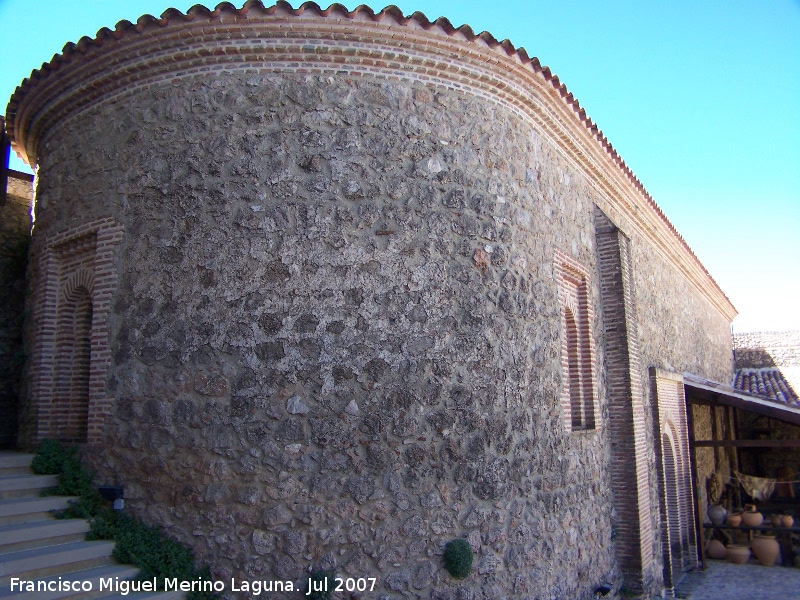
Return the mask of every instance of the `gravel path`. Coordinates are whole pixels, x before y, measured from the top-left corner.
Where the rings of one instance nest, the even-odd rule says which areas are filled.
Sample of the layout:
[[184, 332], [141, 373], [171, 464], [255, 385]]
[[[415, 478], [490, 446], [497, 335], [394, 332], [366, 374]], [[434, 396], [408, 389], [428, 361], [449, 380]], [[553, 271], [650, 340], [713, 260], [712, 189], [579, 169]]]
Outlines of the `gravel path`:
[[800, 569], [776, 566], [766, 567], [753, 563], [742, 565], [736, 565], [726, 561], [710, 560], [706, 571], [690, 572], [676, 589], [676, 597], [691, 600], [783, 600], [800, 599]]

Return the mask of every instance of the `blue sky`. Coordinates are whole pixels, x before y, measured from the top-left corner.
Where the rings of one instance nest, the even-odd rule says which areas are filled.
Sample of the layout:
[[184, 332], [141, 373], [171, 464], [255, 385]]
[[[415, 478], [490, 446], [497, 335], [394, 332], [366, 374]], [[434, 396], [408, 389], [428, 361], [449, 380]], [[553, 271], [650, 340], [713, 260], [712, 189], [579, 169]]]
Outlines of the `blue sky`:
[[[800, 117], [800, 0], [706, 0], [675, 0], [671, 2], [571, 0], [525, 1], [503, 0], [396, 0], [396, 4], [407, 14], [420, 10], [431, 19], [445, 15], [454, 25], [469, 24], [476, 32], [488, 30], [499, 39], [508, 38], [558, 74], [655, 199], [739, 310], [733, 329], [743, 331], [800, 328]], [[6, 46], [0, 57], [0, 98], [7, 99], [21, 81], [68, 43], [124, 19], [134, 21], [144, 13], [159, 15], [171, 5], [185, 12], [194, 3], [165, 0], [116, 0], [69, 2], [51, 0], [0, 0], [0, 35]], [[12, 161], [12, 168], [25, 169], [19, 161]], [[384, 5], [370, 4], [377, 11]]]

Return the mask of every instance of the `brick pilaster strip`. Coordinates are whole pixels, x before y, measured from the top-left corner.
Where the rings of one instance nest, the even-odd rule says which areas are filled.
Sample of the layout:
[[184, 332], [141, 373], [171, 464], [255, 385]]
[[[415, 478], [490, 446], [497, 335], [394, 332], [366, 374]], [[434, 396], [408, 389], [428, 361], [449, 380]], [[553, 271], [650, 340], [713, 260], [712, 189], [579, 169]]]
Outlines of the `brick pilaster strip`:
[[629, 240], [598, 208], [596, 213], [597, 245], [606, 356], [609, 405], [609, 433], [611, 440], [611, 476], [616, 515], [616, 552], [626, 585], [632, 591], [647, 592], [660, 587], [660, 582], [653, 581], [653, 549], [654, 534], [650, 515], [652, 511], [649, 486], [648, 451], [644, 403], [634, 302], [632, 294]]

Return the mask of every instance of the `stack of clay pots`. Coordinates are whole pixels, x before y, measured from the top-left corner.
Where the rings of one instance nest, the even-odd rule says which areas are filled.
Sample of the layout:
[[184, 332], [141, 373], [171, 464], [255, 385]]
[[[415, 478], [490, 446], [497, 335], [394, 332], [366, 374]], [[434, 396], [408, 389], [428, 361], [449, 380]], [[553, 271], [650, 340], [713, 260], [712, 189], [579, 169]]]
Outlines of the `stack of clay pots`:
[[[726, 558], [731, 562], [737, 564], [743, 564], [747, 563], [752, 553], [763, 566], [773, 566], [780, 554], [780, 546], [774, 535], [754, 534], [751, 545], [731, 544], [725, 546], [717, 540], [711, 539], [706, 546], [706, 554], [712, 559], [722, 559]], [[749, 506], [741, 513], [728, 513], [724, 508], [718, 505], [713, 505], [708, 507], [708, 515], [714, 526], [720, 526], [725, 520], [731, 527], [737, 527], [741, 524], [748, 527], [760, 527], [764, 521], [762, 513], [756, 511], [756, 506]], [[793, 523], [793, 518], [787, 515], [773, 514], [770, 518], [773, 527], [791, 527]]]
[[763, 516], [760, 512], [756, 512], [754, 507], [752, 507], [752, 510], [747, 510], [742, 513], [742, 524], [746, 526], [752, 527], [756, 527], [760, 526], [763, 522]]

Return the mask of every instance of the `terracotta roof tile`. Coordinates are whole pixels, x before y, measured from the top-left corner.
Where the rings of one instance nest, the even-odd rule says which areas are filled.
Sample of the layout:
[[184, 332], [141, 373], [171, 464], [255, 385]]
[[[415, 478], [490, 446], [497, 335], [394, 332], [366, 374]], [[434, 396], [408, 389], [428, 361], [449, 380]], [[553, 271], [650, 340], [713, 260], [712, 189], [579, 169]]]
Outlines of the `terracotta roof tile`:
[[800, 406], [800, 399], [779, 368], [763, 368], [759, 369], [740, 369], [736, 371], [734, 382], [734, 388], [743, 392], [768, 398], [774, 401], [794, 406]]

